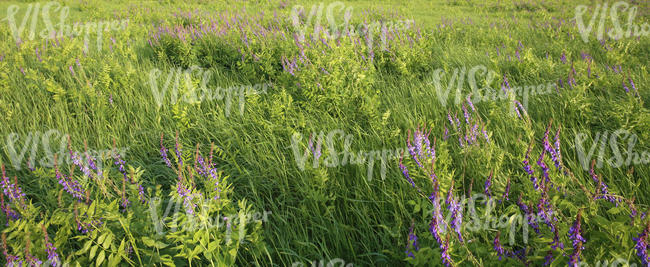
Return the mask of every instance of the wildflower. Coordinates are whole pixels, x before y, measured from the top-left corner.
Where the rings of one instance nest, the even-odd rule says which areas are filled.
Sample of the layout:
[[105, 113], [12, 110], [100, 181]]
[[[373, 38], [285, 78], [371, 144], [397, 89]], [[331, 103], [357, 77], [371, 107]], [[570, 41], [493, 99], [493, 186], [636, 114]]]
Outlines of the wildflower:
[[414, 232], [414, 222], [413, 222], [409, 230], [409, 235], [407, 244], [406, 249], [406, 253], [408, 257], [415, 258], [414, 254], [412, 253], [414, 252], [409, 249], [411, 247], [416, 251], [420, 250], [419, 249], [417, 241], [417, 236]]
[[168, 150], [164, 147], [163, 142], [163, 135], [161, 132], [161, 142], [160, 140], [161, 147], [160, 152], [163, 159], [163, 160], [169, 168], [173, 168], [172, 167], [170, 160], [168, 158], [167, 152]]
[[491, 197], [491, 196], [489, 188], [492, 184], [492, 173], [491, 171], [485, 183], [484, 187], [484, 191], [485, 195], [487, 195], [489, 200]]
[[70, 65], [69, 67], [70, 73], [71, 71], [72, 76], [75, 76], [75, 72], [72, 65]]
[[412, 186], [413, 187], [418, 189], [419, 192], [421, 190], [417, 187], [412, 179], [413, 178], [410, 178], [407, 167], [402, 163], [403, 155], [400, 159], [399, 166], [402, 171], [403, 175], [405, 176], [408, 181]]
[[629, 93], [629, 89], [626, 85], [624, 81], [622, 83], [624, 90], [625, 88], [626, 93]]
[[474, 113], [476, 111], [475, 108], [475, 107], [472, 102], [471, 99], [471, 95], [472, 94], [468, 95], [466, 99], [467, 101], [467, 102]]
[[504, 249], [501, 244], [500, 241], [499, 236], [500, 238], [500, 231], [498, 231], [496, 236], [493, 242], [493, 247], [497, 253], [499, 260], [502, 260], [502, 256], [504, 255]]
[[566, 57], [565, 52], [563, 52], [561, 58], [562, 63], [565, 64], [567, 63], [567, 61]]
[[550, 182], [549, 173], [549, 169], [548, 167], [543, 160], [545, 155], [546, 151], [542, 151], [542, 152], [540, 155], [540, 156], [537, 161], [538, 167], [539, 165], [542, 170], [542, 178], [543, 178], [545, 182]]
[[[411, 132], [412, 131], [408, 130], [407, 141], [407, 146], [409, 153], [413, 159], [420, 168], [423, 165], [419, 162], [418, 158], [418, 154], [421, 154], [421, 148], [422, 144], [417, 131], [414, 135], [414, 137], [416, 144], [414, 147], [411, 143]], [[419, 147], [417, 144], [419, 141]]]
[[23, 208], [26, 208], [25, 201], [25, 195], [22, 190], [18, 185], [16, 177], [15, 176], [13, 184], [6, 175], [4, 165], [2, 165], [2, 179], [0, 182], [0, 186], [3, 192], [9, 199], [11, 201], [19, 205]]
[[550, 249], [547, 253], [547, 254], [544, 259], [545, 259], [545, 261], [544, 266], [548, 266], [554, 261], [553, 254], [551, 250]]
[[525, 155], [525, 159], [521, 162], [524, 164], [524, 170], [529, 174], [530, 178], [530, 179], [533, 183], [534, 187], [536, 190], [539, 189], [537, 178], [534, 176], [534, 172], [529, 162], [529, 154], [532, 148], [530, 145]]
[[5, 204], [4, 198], [4, 194], [0, 194], [1, 205], [0, 207], [5, 214], [7, 219], [6, 226], [9, 226], [9, 221], [12, 220], [17, 220], [20, 216], [7, 204]]
[[64, 190], [73, 196], [73, 197], [78, 199], [78, 201], [82, 201], [85, 194], [84, 190], [83, 189], [79, 183], [71, 177], [67, 177], [59, 172], [58, 167], [56, 164], [56, 158], [55, 161], [55, 171], [56, 177], [60, 184], [62, 185]]
[[449, 249], [449, 237], [446, 239], [443, 246], [443, 244], [440, 245], [441, 250], [441, 254], [442, 262], [444, 265], [448, 267], [451, 266], [451, 259], [448, 251]]
[[641, 233], [640, 233], [638, 237], [634, 238], [632, 238], [635, 242], [635, 248], [637, 252], [636, 254], [641, 258], [642, 264], [644, 266], [649, 266], [650, 264], [650, 257], [647, 252], [648, 248], [648, 233], [650, 230], [650, 221]]
[[581, 232], [581, 210], [579, 210], [575, 221], [573, 225], [568, 232], [569, 238], [572, 242], [574, 250], [570, 257], [569, 266], [580, 266], [580, 255], [582, 250], [584, 250], [583, 243], [587, 241], [582, 237]]
[[532, 207], [527, 206], [522, 200], [523, 192], [519, 197], [517, 201], [518, 206], [523, 212], [528, 219], [527, 222], [535, 231], [538, 235], [540, 231], [537, 222], [535, 222], [532, 215], [533, 213]]
[[490, 143], [489, 137], [484, 125], [482, 126], [482, 130], [481, 130], [485, 139], [488, 142], [486, 143]]
[[48, 260], [51, 265], [55, 267], [59, 265], [60, 263], [59, 255], [55, 252], [57, 248], [50, 242], [49, 243], [49, 238], [45, 225], [42, 225], [42, 229], [44, 233], [45, 237], [45, 243]]
[[468, 125], [470, 124], [469, 119], [470, 119], [469, 116], [467, 109], [464, 103], [462, 105], [463, 113], [465, 120]]
[[18, 256], [15, 256], [8, 253], [6, 238], [6, 233], [3, 232], [1, 235], [2, 237], [2, 241], [3, 253], [5, 257], [6, 262], [6, 266], [21, 266], [24, 264], [23, 263]]
[[634, 90], [636, 95], [638, 96], [638, 92], [636, 87], [635, 86], [635, 85], [632, 79], [630, 78], [632, 77], [628, 77], [630, 83], [633, 89]]

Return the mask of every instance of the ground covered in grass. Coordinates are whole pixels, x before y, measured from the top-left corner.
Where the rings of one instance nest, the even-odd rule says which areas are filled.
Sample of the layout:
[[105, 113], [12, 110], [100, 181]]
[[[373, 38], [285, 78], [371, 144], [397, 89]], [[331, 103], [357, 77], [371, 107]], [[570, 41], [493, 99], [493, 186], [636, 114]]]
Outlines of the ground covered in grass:
[[650, 183], [650, 132], [648, 63], [650, 59], [648, 1], [360, 1], [326, 2], [281, 0], [231, 1], [70, 1], [54, 2], [0, 2], [0, 89], [2, 188], [1, 201], [2, 260], [6, 265], [141, 266], [398, 266], [607, 265], [615, 263], [648, 267]]

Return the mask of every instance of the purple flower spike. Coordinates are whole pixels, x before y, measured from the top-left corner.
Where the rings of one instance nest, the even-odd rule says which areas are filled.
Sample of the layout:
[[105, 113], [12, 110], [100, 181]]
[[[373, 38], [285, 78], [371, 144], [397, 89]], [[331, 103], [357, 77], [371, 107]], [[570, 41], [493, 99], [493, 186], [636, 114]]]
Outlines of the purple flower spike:
[[492, 184], [492, 173], [491, 171], [485, 183], [484, 187], [484, 191], [485, 195], [487, 195], [489, 200], [491, 198], [490, 187]]
[[413, 222], [409, 230], [408, 243], [407, 241], [406, 252], [407, 256], [412, 258], [415, 259], [415, 254], [414, 256], [413, 251], [410, 250], [411, 246], [415, 251], [418, 251], [419, 249], [417, 241], [417, 236], [414, 232], [414, 222]]
[[500, 232], [497, 232], [497, 234], [493, 242], [493, 246], [495, 250], [496, 251], [500, 261], [502, 260], [502, 256], [505, 254], [504, 249], [501, 244], [500, 241]]
[[584, 248], [583, 244], [586, 240], [581, 234], [581, 210], [579, 210], [575, 221], [573, 225], [568, 232], [569, 238], [572, 242], [574, 250], [570, 257], [569, 266], [580, 266], [580, 258], [581, 252]]
[[650, 257], [648, 254], [648, 234], [650, 231], [650, 224], [649, 222], [640, 235], [639, 236], [635, 238], [631, 238], [635, 241], [635, 248], [637, 252], [636, 255], [640, 257], [642, 262], [642, 266], [650, 266]]

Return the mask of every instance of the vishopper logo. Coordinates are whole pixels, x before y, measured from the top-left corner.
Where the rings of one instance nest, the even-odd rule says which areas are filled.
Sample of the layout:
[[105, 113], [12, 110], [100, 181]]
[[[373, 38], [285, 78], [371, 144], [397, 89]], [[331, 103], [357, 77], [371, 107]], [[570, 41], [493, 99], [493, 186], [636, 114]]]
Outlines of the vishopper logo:
[[[584, 142], [589, 139], [589, 135], [585, 133], [578, 133], [575, 137], [575, 147], [581, 165], [585, 171], [589, 171], [591, 162], [597, 149], [598, 153], [595, 168], [602, 168], [608, 146], [611, 151], [612, 155], [606, 162], [613, 168], [618, 168], [622, 166], [626, 166], [644, 164], [650, 163], [650, 152], [646, 151], [635, 151], [635, 147], [638, 143], [638, 136], [625, 129], [619, 129], [610, 134], [608, 131], [602, 132], [597, 132], [587, 152]], [[626, 146], [626, 152], [621, 152], [619, 140], [623, 141], [627, 140]]]
[[[607, 33], [609, 37], [615, 40], [623, 38], [646, 36], [650, 33], [650, 24], [646, 23], [639, 25], [634, 22], [637, 14], [638, 8], [637, 6], [633, 6], [623, 1], [618, 1], [613, 4], [610, 10], [607, 2], [601, 5], [600, 3], [593, 8], [593, 12], [587, 27], [583, 18], [589, 7], [585, 5], [580, 5], [575, 8], [575, 19], [580, 35], [586, 44], [589, 40], [589, 36], [593, 30], [597, 19], [598, 19], [598, 28], [596, 34], [597, 40], [603, 40], [604, 36], [605, 25], [608, 14], [611, 21], [612, 27]], [[627, 25], [624, 30], [619, 21], [619, 8], [621, 12], [627, 11]]]
[[170, 69], [166, 74], [160, 89], [159, 85], [160, 77], [163, 72], [156, 68], [151, 70], [149, 74], [149, 83], [155, 100], [160, 108], [165, 101], [165, 98], [169, 93], [171, 104], [176, 104], [179, 100], [189, 104], [197, 104], [203, 101], [214, 100], [225, 100], [225, 114], [227, 117], [230, 115], [232, 103], [236, 98], [239, 104], [240, 115], [243, 115], [245, 102], [245, 96], [250, 95], [267, 93], [268, 88], [273, 86], [269, 83], [250, 85], [242, 85], [223, 88], [219, 87], [215, 88], [209, 88], [208, 85], [212, 76], [212, 71], [208, 69], [204, 69], [198, 66], [191, 66], [190, 68], [184, 69], [179, 67]]
[[292, 263], [291, 267], [305, 267], [309, 266], [316, 267], [354, 267], [353, 263], [347, 263], [347, 265], [345, 260], [340, 258], [333, 258], [335, 259], [331, 259], [328, 261], [324, 261], [326, 260], [322, 259], [319, 261], [314, 260], [311, 265], [306, 265], [302, 262], [298, 261]]
[[[464, 213], [470, 220], [460, 226], [461, 233], [463, 228], [468, 232], [476, 232], [497, 229], [507, 229], [509, 233], [509, 245], [515, 245], [516, 233], [520, 226], [522, 230], [522, 239], [524, 244], [528, 244], [529, 226], [534, 226], [538, 228], [542, 224], [546, 222], [543, 216], [535, 213], [521, 215], [518, 210], [515, 214], [497, 216], [493, 214], [496, 206], [494, 197], [488, 197], [484, 194], [480, 193], [475, 193], [468, 199], [463, 195], [454, 199], [458, 204], [458, 210], [452, 213], [449, 209], [446, 216], [442, 218], [443, 222], [438, 224], [438, 233], [444, 235], [447, 230], [453, 230], [448, 228], [456, 218], [451, 218], [451, 216], [458, 216], [462, 219]], [[477, 212], [476, 207], [477, 202], [484, 205], [484, 211], [482, 215]], [[554, 217], [552, 211], [545, 213], [550, 218]], [[440, 197], [434, 200], [440, 203], [444, 200]], [[431, 209], [429, 213], [434, 213], [435, 209]]]
[[[16, 42], [19, 43], [24, 39], [23, 33], [28, 23], [30, 27], [26, 38], [33, 41], [38, 32], [38, 36], [44, 39], [51, 39], [60, 38], [64, 36], [72, 37], [84, 35], [84, 42], [86, 45], [83, 52], [88, 52], [88, 46], [90, 34], [94, 32], [97, 37], [96, 42], [98, 51], [102, 51], [103, 32], [113, 30], [113, 31], [124, 30], [128, 24], [128, 19], [122, 20], [103, 21], [95, 22], [87, 22], [83, 24], [76, 23], [67, 25], [66, 21], [69, 15], [69, 7], [66, 7], [57, 2], [52, 1], [46, 3], [41, 8], [41, 3], [34, 4], [30, 3], [27, 7], [23, 16], [19, 23], [17, 23], [17, 17], [21, 9], [20, 5], [10, 5], [7, 9], [7, 17], [3, 19], [7, 21]], [[39, 21], [39, 11], [45, 28], [39, 32], [36, 29]], [[51, 12], [58, 12], [58, 23], [53, 23], [51, 17]]]
[[[311, 153], [313, 160], [312, 168], [318, 168], [322, 161], [326, 167], [333, 167], [346, 166], [347, 164], [356, 165], [364, 165], [367, 161], [367, 173], [368, 181], [372, 180], [375, 161], [381, 161], [380, 175], [383, 181], [386, 175], [386, 165], [388, 161], [398, 158], [407, 149], [401, 148], [390, 150], [384, 149], [380, 150], [366, 151], [361, 150], [357, 152], [350, 151], [353, 139], [353, 135], [347, 134], [342, 130], [338, 129], [329, 132], [326, 138], [326, 151], [327, 157], [321, 161], [323, 140], [325, 136], [323, 130], [319, 133], [313, 132], [310, 136], [307, 142], [307, 146], [302, 154], [300, 153], [303, 135], [299, 133], [294, 133], [291, 137], [291, 147], [297, 164], [300, 170], [305, 170], [305, 165]], [[338, 153], [336, 149], [337, 145], [335, 140], [338, 135], [343, 142], [343, 151]], [[342, 157], [338, 156], [342, 153]]]
[[[309, 13], [305, 14], [305, 7], [300, 5], [293, 5], [290, 17], [290, 21], [298, 34], [298, 40], [304, 43], [305, 35], [313, 29], [312, 39], [317, 39], [322, 32], [328, 39], [337, 39], [345, 35], [353, 36], [357, 36], [361, 33], [367, 35], [369, 44], [372, 44], [373, 34], [381, 32], [381, 39], [382, 49], [386, 49], [387, 36], [387, 32], [395, 30], [402, 30], [412, 28], [414, 21], [412, 20], [382, 21], [374, 21], [368, 24], [351, 25], [353, 7], [346, 7], [344, 3], [337, 1], [327, 5], [326, 16], [329, 28], [321, 26], [324, 8], [324, 3], [314, 4], [311, 7]], [[342, 23], [337, 23], [337, 18], [342, 19]]]
[[[257, 212], [252, 212], [245, 210], [227, 214], [216, 212], [212, 215], [212, 206], [216, 200], [212, 199], [201, 201], [200, 212], [189, 212], [184, 208], [182, 208], [185, 204], [182, 200], [174, 199], [169, 199], [161, 218], [159, 211], [165, 201], [158, 197], [148, 199], [149, 213], [152, 220], [155, 230], [158, 235], [163, 235], [168, 232], [173, 233], [180, 231], [189, 231], [191, 232], [203, 229], [208, 230], [213, 230], [226, 229], [225, 238], [226, 243], [230, 243], [233, 232], [233, 228], [237, 228], [237, 237], [240, 243], [245, 237], [246, 226], [251, 223], [255, 223], [268, 222], [271, 211]], [[197, 199], [202, 196], [196, 194]]]
[[[464, 67], [460, 68], [454, 68], [452, 73], [440, 68], [436, 69], [432, 74], [430, 84], [434, 85], [437, 97], [443, 107], [447, 107], [452, 89], [455, 85], [454, 104], [458, 106], [464, 99], [470, 99], [473, 104], [484, 102], [503, 100], [510, 99], [510, 115], [514, 116], [516, 107], [514, 103], [520, 103], [516, 99], [517, 96], [521, 97], [524, 111], [528, 110], [529, 99], [534, 96], [549, 94], [556, 85], [550, 82], [543, 84], [510, 87], [510, 85], [504, 75], [503, 87], [499, 91], [490, 87], [499, 76], [495, 71], [489, 69], [483, 65], [477, 65], [471, 68]], [[469, 86], [470, 92], [463, 91], [466, 81]]]
[[600, 267], [636, 267], [637, 263], [631, 262], [623, 258], [615, 258], [611, 263], [607, 260], [604, 260], [596, 261], [594, 265], [590, 265], [587, 261], [582, 261], [576, 266], [583, 267], [587, 267], [591, 266]]
[[[42, 133], [38, 131], [29, 132], [24, 138], [21, 149], [19, 143], [22, 139], [20, 134], [16, 133], [11, 133], [6, 136], [6, 150], [12, 165], [15, 170], [21, 170], [24, 163], [31, 169], [40, 166], [46, 168], [53, 168], [55, 155], [59, 160], [60, 164], [62, 159], [69, 165], [73, 161], [70, 154], [87, 159], [80, 161], [80, 164], [88, 164], [88, 158], [92, 159], [97, 168], [101, 171], [103, 164], [103, 160], [112, 158], [117, 155], [124, 158], [129, 148], [127, 147], [100, 150], [86, 149], [83, 152], [70, 150], [70, 135], [62, 133], [54, 128]], [[36, 161], [36, 157], [40, 154], [39, 144], [41, 145], [44, 155], [40, 160]], [[29, 150], [29, 156], [28, 161], [24, 162], [25, 156]], [[58, 148], [58, 151], [52, 150]]]

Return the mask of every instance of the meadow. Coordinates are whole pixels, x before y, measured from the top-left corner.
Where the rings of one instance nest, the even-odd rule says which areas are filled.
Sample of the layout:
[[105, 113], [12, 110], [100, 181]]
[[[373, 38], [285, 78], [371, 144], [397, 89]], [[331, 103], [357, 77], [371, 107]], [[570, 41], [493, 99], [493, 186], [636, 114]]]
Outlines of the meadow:
[[185, 1], [67, 0], [59, 1], [0, 1], [0, 163], [2, 167], [0, 227], [2, 242], [0, 261], [7, 266], [574, 266], [650, 266], [650, 217], [650, 114], [649, 110], [650, 10], [649, 1], [551, 0], [419, 0], [407, 1], [189, 0]]

